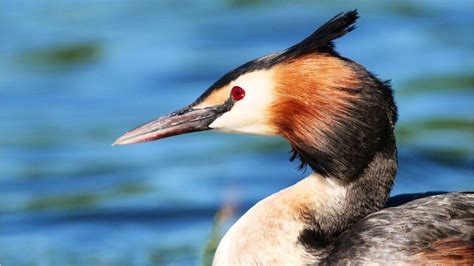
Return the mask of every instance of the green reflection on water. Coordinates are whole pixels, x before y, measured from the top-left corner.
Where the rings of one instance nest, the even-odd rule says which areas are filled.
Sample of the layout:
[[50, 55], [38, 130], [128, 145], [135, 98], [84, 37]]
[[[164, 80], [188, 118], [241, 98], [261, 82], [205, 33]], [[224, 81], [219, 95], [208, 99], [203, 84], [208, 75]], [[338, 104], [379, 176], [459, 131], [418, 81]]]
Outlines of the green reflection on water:
[[400, 86], [401, 90], [400, 91], [401, 94], [406, 95], [422, 92], [430, 92], [442, 90], [457, 91], [474, 91], [474, 73], [455, 73], [453, 74], [435, 75], [431, 76], [421, 77], [416, 79], [410, 80]]
[[429, 133], [428, 131], [453, 131], [469, 133], [474, 133], [474, 120], [458, 118], [434, 118], [432, 119], [428, 119], [407, 123], [400, 124], [397, 129], [397, 137], [402, 140], [407, 140], [413, 137]]
[[72, 44], [62, 45], [40, 49], [28, 52], [19, 57], [19, 63], [28, 63], [46, 65], [66, 65], [90, 62], [99, 58], [101, 53], [101, 46], [97, 43], [76, 43]]
[[91, 208], [106, 200], [111, 200], [128, 196], [140, 194], [143, 194], [150, 191], [156, 190], [155, 188], [139, 183], [126, 183], [115, 186], [111, 191], [104, 191], [84, 192], [66, 195], [60, 195], [41, 197], [37, 197], [26, 205], [25, 210], [33, 211], [58, 209], [65, 210], [74, 210]]
[[228, 220], [235, 212], [234, 207], [230, 204], [225, 204], [216, 214], [214, 218], [213, 222], [206, 246], [204, 248], [201, 265], [208, 266], [212, 265], [215, 253], [220, 242], [223, 236], [223, 229], [224, 225]]
[[[465, 162], [473, 159], [474, 147], [474, 120], [468, 118], [464, 119], [458, 117], [456, 118], [435, 118], [416, 121], [399, 125], [396, 132], [398, 141], [402, 142], [409, 143], [412, 148], [422, 153], [429, 159], [445, 163], [456, 164], [461, 161]], [[456, 138], [459, 138], [459, 143], [469, 144], [467, 145], [440, 145], [427, 145], [419, 142], [419, 140], [426, 136], [440, 135], [444, 137], [444, 133], [448, 137], [450, 133], [456, 133]], [[439, 141], [442, 142], [441, 136]]]
[[[152, 191], [156, 191], [156, 189], [154, 188], [141, 183], [127, 183], [119, 186], [115, 187], [114, 192], [119, 195], [131, 195], [140, 194]], [[155, 192], [158, 193], [159, 191]]]
[[52, 196], [40, 198], [37, 198], [26, 206], [27, 210], [35, 211], [49, 209], [68, 209], [70, 210], [89, 207], [95, 205], [103, 199], [103, 195], [99, 194], [87, 193], [80, 194], [70, 195]]
[[171, 259], [173, 259], [181, 257], [188, 256], [194, 252], [195, 251], [192, 245], [180, 245], [180, 246], [170, 247], [164, 247], [156, 248], [151, 250], [149, 256], [149, 261], [154, 264], [162, 264], [167, 262]]
[[79, 178], [106, 175], [120, 174], [126, 171], [133, 171], [135, 167], [132, 165], [113, 163], [85, 163], [83, 167], [76, 165], [73, 166], [69, 165], [67, 161], [59, 161], [59, 160], [53, 163], [32, 162], [28, 163], [28, 167], [20, 168], [18, 176], [23, 179], [43, 179], [66, 178], [71, 180]]
[[387, 2], [386, 8], [394, 13], [407, 16], [418, 16], [426, 12], [426, 8], [422, 5], [419, 4], [412, 1], [395, 1], [391, 2]]
[[[234, 6], [251, 6], [262, 5], [266, 5], [270, 4], [271, 1], [265, 0], [228, 0], [226, 1], [229, 5]], [[273, 1], [273, 4], [275, 4], [275, 1]]]

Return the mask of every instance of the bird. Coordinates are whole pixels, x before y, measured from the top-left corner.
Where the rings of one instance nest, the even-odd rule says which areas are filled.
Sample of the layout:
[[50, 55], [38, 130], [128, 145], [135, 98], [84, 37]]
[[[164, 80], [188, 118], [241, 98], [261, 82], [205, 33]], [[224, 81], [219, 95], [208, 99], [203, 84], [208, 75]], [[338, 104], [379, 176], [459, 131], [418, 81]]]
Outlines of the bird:
[[259, 201], [234, 223], [220, 241], [213, 260], [213, 265], [316, 265], [385, 263], [404, 264], [474, 264], [474, 191], [426, 194], [416, 199], [386, 206], [397, 170], [397, 146], [394, 132], [398, 114], [390, 82], [381, 80], [360, 64], [342, 56], [335, 49], [334, 40], [354, 30], [359, 15], [357, 9], [337, 14], [300, 42], [286, 49], [266, 55], [246, 63], [225, 74], [208, 88], [196, 101], [177, 111], [150, 121], [124, 134], [115, 141], [114, 146], [151, 141], [187, 133], [210, 130], [226, 132], [284, 137], [292, 148], [291, 160], [298, 160], [301, 168], [309, 168], [311, 173], [300, 181]]

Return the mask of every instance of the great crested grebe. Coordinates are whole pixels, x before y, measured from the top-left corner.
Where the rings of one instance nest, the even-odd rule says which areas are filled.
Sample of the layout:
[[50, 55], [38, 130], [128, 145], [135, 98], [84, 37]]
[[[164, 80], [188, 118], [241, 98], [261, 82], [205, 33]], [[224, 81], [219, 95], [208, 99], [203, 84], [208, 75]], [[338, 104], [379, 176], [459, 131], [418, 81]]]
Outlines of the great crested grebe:
[[294, 153], [291, 159], [300, 159], [302, 166], [309, 165], [313, 173], [301, 181], [260, 201], [243, 215], [229, 230], [220, 242], [214, 258], [214, 265], [282, 264], [289, 265], [347, 263], [451, 263], [474, 264], [474, 192], [450, 193], [421, 198], [396, 207], [382, 209], [387, 201], [397, 169], [396, 146], [394, 134], [397, 112], [390, 85], [378, 79], [361, 65], [341, 56], [335, 51], [332, 41], [353, 30], [358, 14], [354, 10], [334, 17], [301, 42], [283, 51], [270, 54], [246, 63], [227, 73], [202, 94], [194, 103], [180, 110], [149, 122], [124, 134], [113, 144], [129, 144], [155, 140], [186, 133], [207, 130], [281, 136], [288, 140]]

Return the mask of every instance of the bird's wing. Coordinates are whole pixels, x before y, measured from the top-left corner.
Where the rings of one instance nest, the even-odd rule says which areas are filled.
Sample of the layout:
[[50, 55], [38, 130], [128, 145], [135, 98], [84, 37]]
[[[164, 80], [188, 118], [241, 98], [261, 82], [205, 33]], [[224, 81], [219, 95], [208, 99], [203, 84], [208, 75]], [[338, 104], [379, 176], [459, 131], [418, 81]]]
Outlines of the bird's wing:
[[431, 196], [450, 193], [446, 191], [430, 191], [428, 192], [400, 194], [389, 198], [385, 205], [385, 208], [394, 207], [401, 206], [399, 205], [405, 204], [411, 201]]
[[328, 255], [321, 264], [346, 263], [350, 264], [383, 263], [391, 262], [396, 263], [402, 262], [412, 264], [474, 264], [474, 192], [460, 192], [431, 196], [415, 200], [397, 207], [387, 208], [368, 216], [338, 237]]

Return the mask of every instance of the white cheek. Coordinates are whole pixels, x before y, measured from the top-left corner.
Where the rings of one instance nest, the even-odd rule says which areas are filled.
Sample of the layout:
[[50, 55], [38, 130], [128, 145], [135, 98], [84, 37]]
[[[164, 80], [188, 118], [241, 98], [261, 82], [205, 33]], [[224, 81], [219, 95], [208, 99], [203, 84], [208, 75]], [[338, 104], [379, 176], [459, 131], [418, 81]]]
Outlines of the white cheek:
[[240, 133], [245, 133], [263, 135], [274, 135], [275, 133], [271, 125], [269, 125], [267, 121], [269, 121], [267, 109], [270, 105], [273, 99], [273, 83], [272, 70], [262, 70], [246, 74], [240, 77], [230, 85], [242, 87], [246, 92], [245, 97], [241, 100], [235, 103], [231, 110], [225, 113], [214, 121], [209, 127], [220, 131]]

